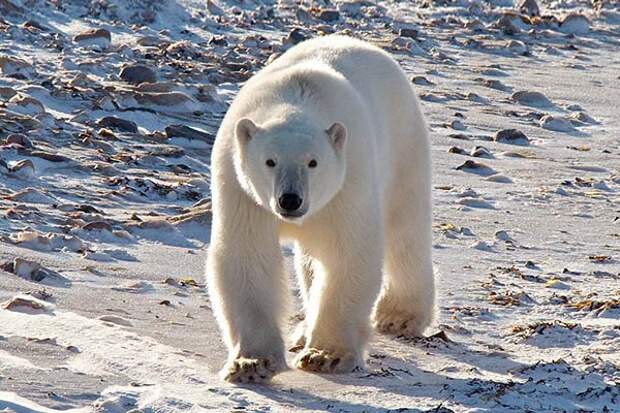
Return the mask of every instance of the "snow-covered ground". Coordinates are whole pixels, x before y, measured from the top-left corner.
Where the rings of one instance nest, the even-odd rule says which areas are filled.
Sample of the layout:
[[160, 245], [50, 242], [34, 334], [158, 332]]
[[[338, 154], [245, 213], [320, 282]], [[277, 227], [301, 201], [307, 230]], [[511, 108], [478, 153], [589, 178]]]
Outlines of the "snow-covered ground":
[[[620, 412], [620, 3], [613, 1], [555, 0], [528, 3], [521, 11], [511, 0], [343, 1], [336, 2], [152, 0], [0, 0], [0, 403], [0, 411], [31, 412], [323, 411], [342, 412], [397, 411], [426, 412]], [[425, 338], [416, 341], [378, 336], [372, 341], [367, 371], [328, 377], [288, 370], [268, 386], [233, 386], [220, 381], [216, 374], [225, 356], [203, 282], [205, 250], [209, 240], [209, 149], [226, 106], [244, 80], [278, 54], [301, 39], [338, 31], [366, 39], [388, 49], [412, 77], [431, 127], [434, 168], [434, 258], [439, 282], [438, 320]], [[288, 269], [292, 271], [290, 252], [286, 251]]]

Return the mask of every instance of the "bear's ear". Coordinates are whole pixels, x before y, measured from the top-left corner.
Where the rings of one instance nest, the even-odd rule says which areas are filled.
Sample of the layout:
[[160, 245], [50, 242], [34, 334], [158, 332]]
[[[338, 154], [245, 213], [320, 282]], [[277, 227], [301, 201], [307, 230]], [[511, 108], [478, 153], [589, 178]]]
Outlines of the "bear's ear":
[[340, 153], [343, 149], [346, 138], [347, 132], [346, 128], [341, 122], [336, 122], [326, 131], [329, 137], [331, 143], [337, 153]]
[[250, 141], [255, 135], [258, 130], [258, 128], [253, 121], [247, 118], [243, 118], [237, 121], [235, 129], [235, 133], [236, 137], [240, 143], [244, 144]]

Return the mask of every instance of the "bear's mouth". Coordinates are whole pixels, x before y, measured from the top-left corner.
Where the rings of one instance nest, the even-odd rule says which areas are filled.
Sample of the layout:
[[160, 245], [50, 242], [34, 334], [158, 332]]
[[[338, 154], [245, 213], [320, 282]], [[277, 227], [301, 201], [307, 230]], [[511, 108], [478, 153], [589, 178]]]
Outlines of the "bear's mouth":
[[292, 219], [299, 218], [305, 215], [306, 211], [286, 211], [282, 210], [281, 212], [279, 209], [278, 214], [283, 218], [288, 219]]

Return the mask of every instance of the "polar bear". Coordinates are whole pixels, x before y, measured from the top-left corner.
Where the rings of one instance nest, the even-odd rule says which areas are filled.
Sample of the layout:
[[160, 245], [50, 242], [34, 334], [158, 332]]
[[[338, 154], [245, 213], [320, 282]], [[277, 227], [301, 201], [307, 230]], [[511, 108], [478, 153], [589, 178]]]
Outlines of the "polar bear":
[[431, 253], [431, 162], [427, 129], [417, 98], [404, 72], [386, 52], [365, 42], [342, 36], [326, 36], [296, 45], [250, 79], [234, 99], [218, 131], [211, 159], [213, 220], [207, 263], [207, 282], [213, 309], [229, 351], [229, 360], [220, 374], [230, 382], [266, 382], [286, 367], [284, 333], [289, 295], [280, 242], [289, 240], [295, 243], [295, 263], [305, 316], [293, 343], [298, 350], [295, 366], [310, 372], [349, 372], [364, 365], [364, 350], [370, 336], [371, 318], [379, 332], [420, 336], [433, 319], [435, 292]]

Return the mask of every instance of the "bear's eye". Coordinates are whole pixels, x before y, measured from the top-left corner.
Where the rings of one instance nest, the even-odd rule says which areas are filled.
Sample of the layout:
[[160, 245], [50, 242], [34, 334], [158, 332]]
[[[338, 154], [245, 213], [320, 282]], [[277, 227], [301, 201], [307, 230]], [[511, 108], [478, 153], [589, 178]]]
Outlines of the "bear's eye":
[[313, 168], [315, 168], [317, 165], [317, 161], [314, 159], [313, 159], [308, 163], [308, 167]]
[[276, 162], [272, 159], [268, 159], [266, 162], [266, 165], [271, 168], [275, 167], [276, 166]]

